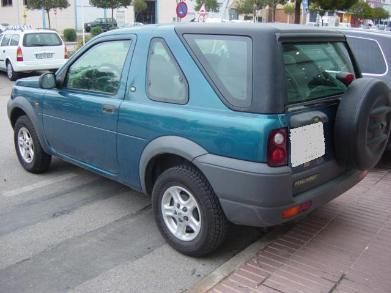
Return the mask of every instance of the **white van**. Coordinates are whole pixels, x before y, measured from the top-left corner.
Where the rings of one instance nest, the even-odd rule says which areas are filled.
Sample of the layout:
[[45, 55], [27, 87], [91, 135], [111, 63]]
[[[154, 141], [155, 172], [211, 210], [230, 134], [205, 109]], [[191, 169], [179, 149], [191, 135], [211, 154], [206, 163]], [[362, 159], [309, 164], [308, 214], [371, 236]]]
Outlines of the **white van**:
[[18, 29], [8, 29], [0, 34], [0, 71], [6, 71], [7, 75], [10, 80], [16, 80], [20, 72], [28, 72], [44, 70], [55, 70], [62, 66], [67, 60], [68, 57], [65, 45], [63, 41], [57, 32], [50, 30], [37, 30], [17, 28]]

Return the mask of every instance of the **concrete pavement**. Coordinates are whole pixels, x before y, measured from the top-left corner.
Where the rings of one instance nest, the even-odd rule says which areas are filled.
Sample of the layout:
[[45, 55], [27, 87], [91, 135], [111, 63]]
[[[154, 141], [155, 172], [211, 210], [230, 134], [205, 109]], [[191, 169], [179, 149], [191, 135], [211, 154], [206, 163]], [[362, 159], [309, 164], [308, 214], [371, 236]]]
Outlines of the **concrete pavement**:
[[196, 259], [183, 256], [169, 247], [160, 235], [155, 225], [151, 210], [151, 202], [149, 197], [131, 190], [124, 186], [54, 158], [49, 172], [41, 175], [31, 174], [23, 170], [17, 159], [13, 144], [13, 133], [6, 114], [6, 106], [12, 86], [4, 74], [0, 72], [0, 266], [0, 292], [10, 293], [25, 292], [146, 292], [180, 292], [187, 289], [261, 236], [261, 232], [255, 229], [239, 227], [234, 228], [224, 246], [215, 254], [207, 258]]

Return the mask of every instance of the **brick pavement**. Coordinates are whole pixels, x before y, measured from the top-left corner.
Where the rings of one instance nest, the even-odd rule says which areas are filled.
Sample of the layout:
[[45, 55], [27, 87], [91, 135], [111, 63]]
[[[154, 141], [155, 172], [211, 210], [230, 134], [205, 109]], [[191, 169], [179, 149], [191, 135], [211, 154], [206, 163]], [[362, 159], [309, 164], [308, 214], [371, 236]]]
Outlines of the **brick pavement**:
[[319, 209], [295, 225], [283, 235], [272, 242], [209, 291], [214, 293], [260, 292], [282, 292], [286, 293], [297, 292], [311, 293], [318, 292], [340, 292], [391, 293], [391, 171], [389, 167], [375, 169], [359, 184], [338, 198]]

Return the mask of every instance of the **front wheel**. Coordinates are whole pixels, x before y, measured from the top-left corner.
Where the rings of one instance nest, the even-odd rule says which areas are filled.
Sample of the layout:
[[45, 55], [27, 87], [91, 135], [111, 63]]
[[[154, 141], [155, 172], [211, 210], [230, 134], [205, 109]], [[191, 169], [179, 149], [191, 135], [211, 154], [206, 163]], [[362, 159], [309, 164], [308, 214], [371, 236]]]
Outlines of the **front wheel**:
[[159, 230], [170, 245], [175, 249], [184, 254], [192, 256], [201, 256], [212, 252], [224, 241], [228, 228], [228, 223], [222, 210], [220, 204], [209, 183], [203, 175], [194, 167], [190, 165], [183, 165], [169, 168], [159, 176], [155, 185], [154, 185], [152, 197], [154, 214]]
[[14, 131], [14, 142], [17, 155], [20, 162], [24, 169], [32, 173], [41, 173], [46, 171], [49, 167], [51, 160], [51, 156], [45, 153], [42, 148], [33, 125], [27, 116], [22, 116], [17, 119], [15, 124]]

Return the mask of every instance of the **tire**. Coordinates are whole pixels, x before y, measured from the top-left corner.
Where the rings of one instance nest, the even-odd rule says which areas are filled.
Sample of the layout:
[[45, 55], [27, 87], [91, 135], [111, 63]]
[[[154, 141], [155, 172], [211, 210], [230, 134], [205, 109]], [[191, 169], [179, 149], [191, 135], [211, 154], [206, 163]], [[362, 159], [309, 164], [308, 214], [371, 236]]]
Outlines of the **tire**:
[[[27, 116], [20, 116], [17, 120], [15, 124], [14, 131], [14, 139], [15, 149], [20, 163], [24, 169], [32, 173], [42, 173], [48, 170], [51, 160], [51, 156], [44, 152], [42, 148], [33, 125]], [[32, 150], [32, 154], [27, 150], [31, 148]], [[23, 142], [19, 140], [23, 140]]]
[[[154, 186], [152, 194], [152, 202], [155, 219], [160, 232], [169, 244], [171, 246], [178, 251], [186, 255], [199, 257], [211, 253], [221, 245], [225, 238], [229, 225], [221, 208], [219, 201], [206, 178], [193, 166], [185, 164], [171, 168], [163, 172], [158, 178]], [[167, 205], [167, 198], [179, 188], [182, 200], [190, 195], [185, 203], [182, 202], [180, 208], [172, 201]], [[182, 237], [175, 235], [173, 229], [181, 220], [182, 217], [185, 233], [180, 234]], [[177, 211], [177, 215], [169, 216], [163, 216], [162, 206], [169, 206], [169, 210]], [[191, 206], [184, 204], [190, 202], [191, 195], [195, 202], [194, 209], [185, 211], [183, 208]], [[191, 225], [198, 220], [199, 226]], [[197, 229], [192, 229], [191, 226], [199, 227], [196, 233]]]
[[391, 100], [389, 90], [386, 84], [379, 80], [371, 78], [360, 78], [353, 82], [341, 99], [337, 112], [334, 129], [334, 141], [337, 161], [342, 165], [351, 168], [363, 170], [367, 170], [374, 167], [380, 160], [387, 145], [389, 139], [391, 127]]
[[14, 81], [18, 79], [19, 78], [19, 74], [15, 72], [11, 63], [12, 62], [7, 61], [6, 68], [7, 78], [8, 76], [9, 80]]

